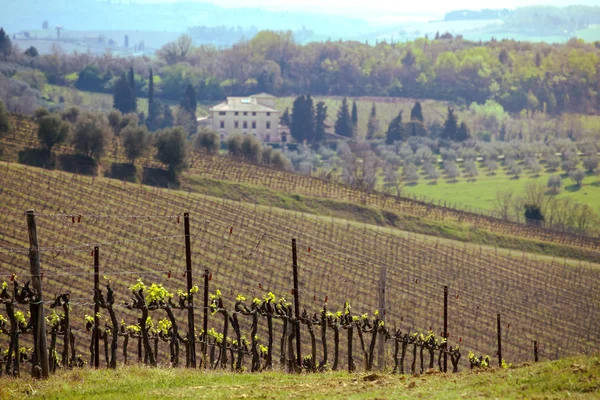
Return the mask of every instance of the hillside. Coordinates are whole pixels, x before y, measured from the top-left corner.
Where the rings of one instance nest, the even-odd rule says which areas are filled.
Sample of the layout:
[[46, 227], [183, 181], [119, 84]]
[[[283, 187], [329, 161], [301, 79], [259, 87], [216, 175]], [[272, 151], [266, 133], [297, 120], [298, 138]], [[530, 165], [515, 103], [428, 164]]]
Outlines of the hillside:
[[[95, 244], [100, 246], [100, 274], [113, 281], [118, 305], [127, 299], [127, 288], [140, 276], [147, 283], [160, 282], [173, 291], [184, 287], [185, 256], [181, 220], [183, 211], [191, 214], [194, 281], [200, 283], [203, 269], [208, 268], [212, 274], [211, 291], [220, 288], [229, 307], [237, 294], [260, 297], [271, 291], [285, 297], [292, 287], [290, 239], [295, 236], [299, 243], [300, 283], [301, 304], [309, 313], [318, 312], [325, 299], [332, 310], [341, 309], [344, 301], [351, 301], [354, 313], [372, 312], [378, 308], [377, 289], [380, 269], [386, 267], [388, 294], [385, 323], [407, 331], [441, 330], [442, 285], [449, 285], [450, 340], [482, 354], [494, 354], [496, 312], [503, 315], [504, 358], [510, 361], [531, 360], [531, 340], [543, 343], [542, 357], [553, 359], [597, 348], [600, 332], [596, 322], [600, 308], [600, 298], [596, 286], [600, 271], [593, 265], [571, 266], [560, 261], [544, 262], [525, 256], [505, 256], [486, 249], [452, 245], [431, 238], [414, 236], [392, 230], [358, 227], [354, 225], [207, 197], [194, 193], [153, 188], [102, 178], [85, 177], [6, 163], [0, 171], [3, 202], [0, 214], [0, 266], [4, 280], [14, 273], [22, 280], [27, 280], [27, 237], [22, 208], [36, 208], [45, 288], [48, 297], [69, 290], [72, 298], [75, 324], [83, 324], [83, 315], [91, 312], [92, 271], [90, 251]], [[119, 318], [132, 319], [132, 311], [118, 308]], [[218, 317], [210, 317], [210, 326], [219, 327]]]
[[97, 399], [119, 399], [125, 391], [130, 399], [146, 399], [150, 397], [161, 397], [227, 399], [236, 398], [299, 399], [320, 399], [411, 398], [420, 397], [441, 399], [470, 398], [537, 398], [560, 399], [570, 397], [581, 399], [596, 399], [600, 388], [600, 359], [597, 355], [522, 366], [512, 369], [449, 376], [441, 375], [410, 377], [380, 374], [351, 374], [341, 373], [304, 375], [273, 373], [250, 375], [223, 373], [199, 374], [195, 371], [160, 369], [149, 369], [141, 367], [127, 367], [115, 377], [115, 371], [97, 370], [60, 372], [58, 378], [43, 382], [26, 379], [18, 380], [0, 379], [0, 395], [7, 399], [28, 397], [35, 398], [59, 397], [66, 399], [76, 398]]

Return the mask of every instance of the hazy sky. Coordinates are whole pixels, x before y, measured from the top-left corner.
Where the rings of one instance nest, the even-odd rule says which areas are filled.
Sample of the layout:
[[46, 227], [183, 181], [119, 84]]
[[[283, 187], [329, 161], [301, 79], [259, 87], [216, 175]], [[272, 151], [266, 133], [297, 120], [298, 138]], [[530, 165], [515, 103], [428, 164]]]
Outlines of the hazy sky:
[[[600, 5], [600, 0], [581, 0], [577, 1], [555, 0], [503, 0], [488, 6], [480, 0], [465, 0], [443, 1], [437, 0], [419, 1], [380, 0], [371, 2], [363, 0], [231, 0], [187, 0], [187, 1], [210, 2], [226, 7], [261, 7], [276, 10], [296, 10], [331, 13], [361, 15], [379, 15], [387, 13], [425, 13], [431, 15], [441, 15], [448, 11], [460, 9], [505, 8], [515, 8], [520, 6], [539, 5], [550, 5], [563, 6], [575, 4], [586, 5]], [[134, 0], [138, 3], [167, 2], [176, 2], [182, 0]]]

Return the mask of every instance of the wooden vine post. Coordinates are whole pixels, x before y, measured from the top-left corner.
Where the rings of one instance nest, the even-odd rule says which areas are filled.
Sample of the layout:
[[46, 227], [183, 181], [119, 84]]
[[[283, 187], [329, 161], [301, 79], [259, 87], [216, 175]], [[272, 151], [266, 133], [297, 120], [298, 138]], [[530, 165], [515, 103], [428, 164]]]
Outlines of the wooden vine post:
[[[94, 328], [93, 335], [94, 357], [94, 366], [96, 369], [99, 368], [100, 352], [100, 322], [98, 317], [100, 310], [100, 306], [98, 302], [95, 302], [94, 309]], [[94, 247], [94, 293], [98, 293], [99, 289], [99, 247]]]
[[186, 253], [186, 275], [187, 279], [188, 319], [188, 340], [190, 359], [190, 364], [192, 368], [196, 368], [195, 334], [193, 298], [192, 287], [193, 289], [192, 272], [191, 247], [189, 217], [189, 213], [184, 213], [184, 229]]
[[299, 369], [302, 367], [301, 346], [300, 327], [300, 311], [298, 281], [298, 273], [297, 250], [296, 239], [293, 237], [292, 242], [293, 273], [294, 294], [295, 322], [296, 337], [297, 365]]
[[[32, 280], [32, 284], [37, 294], [37, 304], [38, 308], [37, 317], [38, 319], [37, 324], [36, 341], [34, 344], [38, 362], [40, 363], [42, 378], [47, 379], [49, 376], [49, 363], [46, 332], [46, 321], [44, 311], [41, 276], [40, 265], [40, 261], [35, 214], [34, 210], [27, 210], [26, 215], [30, 248], [29, 250], [30, 268], [30, 272]], [[35, 368], [32, 368], [32, 375], [33, 377]]]
[[447, 371], [447, 352], [448, 326], [448, 288], [447, 284], [444, 288], [444, 304], [443, 327], [443, 338], [447, 340], [445, 342], [443, 345], [444, 349], [443, 350], [443, 372], [446, 373]]
[[[383, 265], [380, 268], [379, 293], [379, 319], [384, 322], [386, 317], [386, 288], [387, 270], [387, 266]], [[385, 336], [384, 332], [379, 334], [378, 355], [378, 366], [382, 371], [385, 367], [384, 363], [385, 347]], [[376, 326], [375, 329], [379, 329]]]
[[538, 344], [537, 340], [533, 342], [534, 350], [534, 360], [537, 364], [538, 360]]
[[203, 341], [202, 345], [203, 353], [203, 365], [206, 366], [207, 357], [208, 353], [208, 311], [209, 303], [208, 305], [209, 297], [209, 281], [210, 271], [206, 268], [204, 276], [204, 289], [203, 298], [204, 302], [203, 311], [203, 335], [202, 339]]
[[497, 352], [498, 356], [498, 366], [502, 368], [502, 355], [501, 334], [501, 316], [499, 312], [497, 315], [497, 342], [498, 348]]

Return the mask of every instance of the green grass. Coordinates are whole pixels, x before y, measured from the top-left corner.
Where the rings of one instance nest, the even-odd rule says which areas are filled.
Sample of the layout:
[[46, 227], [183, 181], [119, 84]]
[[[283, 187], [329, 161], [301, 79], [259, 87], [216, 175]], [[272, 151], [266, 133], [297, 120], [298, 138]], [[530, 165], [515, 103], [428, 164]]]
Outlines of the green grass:
[[[44, 96], [51, 98], [52, 102], [58, 103], [60, 98], [63, 98], [65, 107], [75, 106], [95, 111], [108, 112], [113, 109], [113, 94], [91, 92], [83, 91], [67, 87], [54, 85], [47, 85], [43, 91]], [[137, 97], [137, 104], [138, 110], [147, 113], [148, 105], [148, 100], [144, 97]], [[175, 107], [171, 106], [174, 114], [176, 112]]]
[[[516, 180], [512, 175], [507, 175], [501, 167], [494, 176], [488, 176], [487, 169], [479, 167], [479, 174], [474, 182], [469, 182], [467, 178], [461, 176], [456, 183], [449, 183], [446, 179], [440, 178], [435, 185], [431, 180], [426, 180], [422, 176], [416, 185], [406, 185], [403, 189], [405, 194], [425, 196], [436, 201], [440, 200], [461, 208], [466, 206], [488, 210], [494, 210], [497, 192], [511, 192], [518, 196], [524, 195], [527, 182], [539, 182], [546, 185], [549, 176], [561, 174], [560, 172], [554, 173], [541, 172], [538, 177], [531, 177], [531, 173], [525, 172]], [[577, 187], [574, 181], [563, 175], [563, 189], [556, 196], [565, 197], [590, 206], [600, 213], [600, 177], [588, 174], [582, 183], [582, 187]]]
[[164, 368], [152, 369], [138, 366], [122, 367], [115, 371], [86, 369], [61, 372], [46, 381], [35, 381], [29, 378], [0, 378], [0, 398], [7, 399], [27, 398], [94, 399], [147, 399], [158, 398], [255, 399], [373, 399], [424, 398], [447, 399], [465, 398], [546, 399], [560, 399], [569, 398], [592, 399], [597, 398], [600, 390], [600, 357], [596, 355], [588, 357], [579, 357], [510, 368], [447, 375], [438, 373], [419, 376], [395, 375], [385, 373], [363, 374], [350, 374], [343, 372], [335, 372], [320, 374], [288, 374], [280, 372], [272, 372], [257, 374], [237, 374], [226, 372], [204, 372], [189, 370]]

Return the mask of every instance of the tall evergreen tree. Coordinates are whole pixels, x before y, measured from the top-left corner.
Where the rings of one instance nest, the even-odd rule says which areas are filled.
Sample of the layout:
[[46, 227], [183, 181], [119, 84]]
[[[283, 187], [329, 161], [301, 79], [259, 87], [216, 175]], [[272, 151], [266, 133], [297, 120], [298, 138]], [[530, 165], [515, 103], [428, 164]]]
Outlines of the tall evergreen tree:
[[367, 127], [367, 135], [365, 139], [370, 140], [374, 139], [377, 134], [378, 133], [380, 128], [379, 121], [377, 117], [377, 113], [375, 103], [373, 103], [368, 122]]
[[196, 89], [189, 83], [180, 103], [181, 106], [195, 117], [196, 114], [197, 104]]
[[458, 141], [464, 141], [470, 138], [470, 134], [469, 129], [466, 123], [463, 121], [458, 128], [456, 134], [455, 140]]
[[150, 70], [149, 74], [148, 91], [148, 118], [153, 119], [153, 115], [155, 110], [153, 109], [154, 97], [154, 88], [153, 75], [153, 71], [151, 67]]
[[398, 115], [390, 123], [386, 135], [386, 144], [390, 145], [397, 141], [401, 141], [405, 138], [406, 134], [404, 125], [402, 121], [402, 116], [403, 112], [401, 110]]
[[300, 143], [305, 140], [312, 141], [314, 137], [314, 110], [313, 101], [310, 95], [301, 95], [294, 100], [291, 117], [290, 132], [293, 138]]
[[356, 133], [357, 128], [358, 124], [358, 114], [356, 101], [353, 101], [352, 109], [351, 114], [351, 119], [353, 127], [354, 132]]
[[122, 114], [126, 114], [131, 112], [135, 112], [134, 104], [132, 104], [132, 98], [135, 98], [131, 87], [128, 81], [127, 77], [124, 72], [122, 75], [116, 82], [113, 89], [113, 107], [119, 110]]
[[448, 111], [447, 118], [444, 124], [444, 127], [442, 133], [442, 138], [450, 140], [456, 140], [458, 125], [457, 120], [454, 114], [454, 109], [448, 107]]
[[280, 124], [287, 127], [287, 128], [291, 128], [291, 117], [289, 112], [289, 108], [286, 108], [280, 118]]
[[335, 133], [342, 136], [348, 137], [352, 137], [353, 131], [353, 126], [350, 113], [348, 107], [347, 99], [345, 97], [342, 102], [341, 106], [337, 114], [337, 119], [335, 123]]
[[0, 28], [0, 56], [3, 60], [4, 59], [8, 58], [12, 53], [13, 47], [12, 48], [12, 43], [10, 37], [5, 32], [3, 28]]
[[410, 117], [411, 122], [410, 124], [411, 132], [410, 132], [412, 136], [426, 136], [426, 130], [424, 124], [424, 117], [422, 111], [422, 107], [420, 102], [416, 102], [411, 111], [411, 119]]
[[315, 115], [314, 142], [319, 143], [325, 141], [325, 123], [327, 116], [327, 107], [323, 101], [319, 101], [316, 105]]
[[132, 111], [130, 112], [137, 112], [137, 100], [135, 88], [135, 77], [133, 69], [133, 67], [130, 67], [128, 79], [128, 82], [131, 89], [131, 94], [130, 101], [131, 105], [130, 107]]

